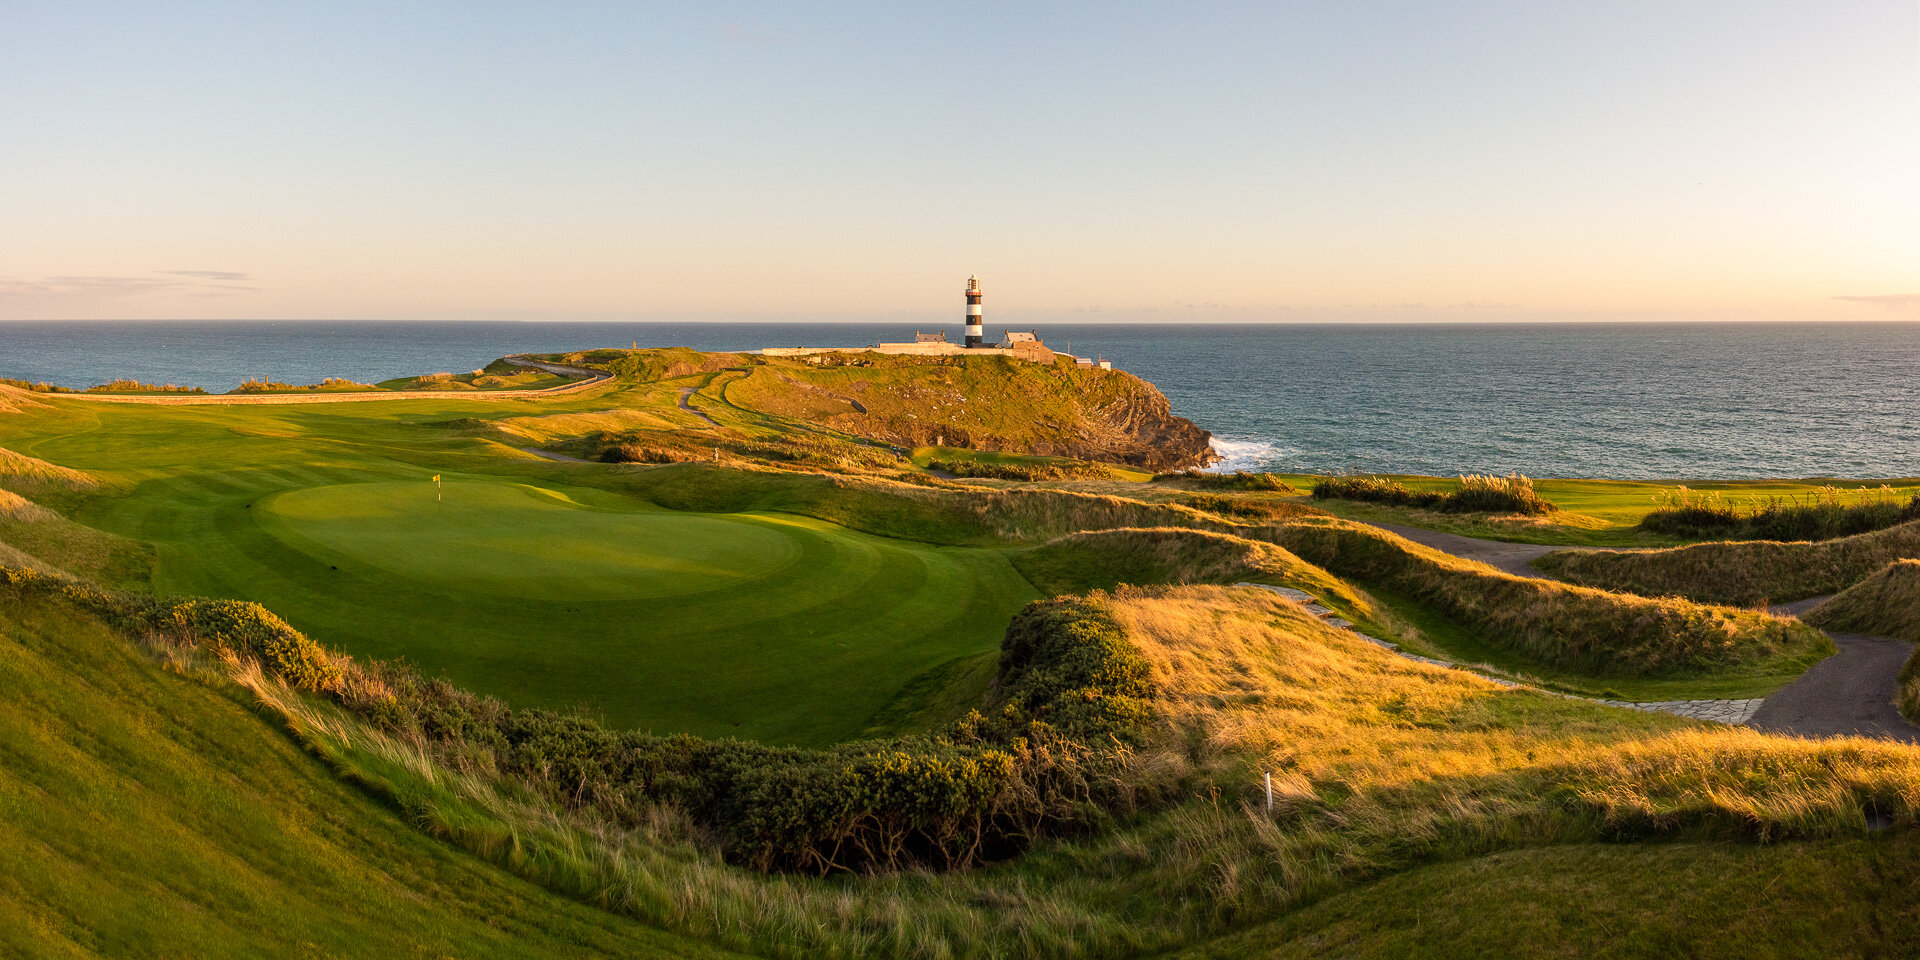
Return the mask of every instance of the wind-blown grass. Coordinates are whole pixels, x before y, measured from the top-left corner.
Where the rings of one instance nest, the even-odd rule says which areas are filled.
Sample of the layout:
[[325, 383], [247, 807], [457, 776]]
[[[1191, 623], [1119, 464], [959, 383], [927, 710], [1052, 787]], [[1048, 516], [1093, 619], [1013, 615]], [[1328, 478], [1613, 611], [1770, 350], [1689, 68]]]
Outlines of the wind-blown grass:
[[1830, 598], [1802, 617], [1806, 621], [1831, 631], [1869, 634], [1920, 643], [1920, 560], [1906, 559], [1891, 563], [1872, 575]]
[[1435, 510], [1445, 513], [1513, 513], [1536, 516], [1555, 512], [1560, 508], [1537, 492], [1531, 479], [1516, 473], [1506, 477], [1475, 475], [1462, 475], [1454, 492], [1416, 491], [1394, 480], [1369, 476], [1342, 476], [1326, 478], [1313, 485], [1312, 496], [1317, 499], [1342, 499]]
[[[339, 777], [224, 679], [230, 666], [202, 653], [207, 672], [186, 665], [192, 653], [157, 637], [154, 648], [134, 643], [59, 600], [0, 597], [0, 937], [0, 955], [11, 957], [192, 957], [213, 960], [319, 956], [376, 960], [403, 957], [718, 957], [720, 952], [685, 937], [671, 936], [561, 896], [449, 847]], [[142, 650], [150, 649], [174, 670], [164, 670]], [[218, 680], [213, 688], [179, 673]]]
[[1653, 533], [1692, 538], [1789, 541], [1834, 539], [1879, 530], [1920, 519], [1920, 495], [1910, 495], [1903, 501], [1891, 486], [1853, 491], [1851, 497], [1844, 497], [1842, 491], [1830, 485], [1810, 494], [1751, 498], [1744, 504], [1724, 497], [1719, 491], [1699, 493], [1683, 485], [1656, 498], [1660, 506], [1641, 519], [1639, 527]]
[[1910, 522], [1887, 529], [1844, 538], [1815, 542], [1736, 541], [1703, 543], [1663, 550], [1635, 551], [1558, 550], [1534, 561], [1536, 568], [1570, 582], [1649, 596], [1680, 596], [1703, 602], [1749, 605], [1788, 601], [1842, 591], [1898, 559], [1920, 557], [1920, 522]]
[[[560, 813], [485, 775], [452, 771], [405, 741], [370, 730], [257, 674], [236, 675], [322, 754], [417, 817], [430, 829], [549, 887], [732, 946], [781, 956], [1012, 957], [1149, 953], [1272, 918], [1326, 893], [1418, 864], [1549, 844], [1654, 838], [1731, 841], [1860, 836], [1870, 815], [1906, 828], [1920, 806], [1920, 756], [1903, 745], [1858, 741], [1808, 742], [1599, 708], [1494, 686], [1471, 676], [1410, 663], [1333, 631], [1270, 595], [1208, 587], [1130, 591], [1100, 599], [1153, 670], [1161, 733], [1135, 757], [1136, 770], [1193, 783], [1193, 800], [1167, 813], [984, 872], [884, 875], [838, 882], [752, 875], [723, 865], [671, 810], [626, 826]], [[1260, 772], [1276, 773], [1276, 805], [1269, 813], [1259, 801]]]
[[1486, 638], [1549, 664], [1583, 670], [1601, 676], [1660, 677], [1743, 671], [1774, 672], [1784, 663], [1809, 664], [1834, 652], [1830, 639], [1797, 621], [1758, 611], [1706, 606], [1679, 599], [1653, 599], [1509, 574], [1419, 545], [1384, 530], [1343, 520], [1303, 521], [1261, 528], [1248, 534], [1272, 541], [1334, 574], [1383, 587], [1431, 605], [1461, 623], [1481, 629]]

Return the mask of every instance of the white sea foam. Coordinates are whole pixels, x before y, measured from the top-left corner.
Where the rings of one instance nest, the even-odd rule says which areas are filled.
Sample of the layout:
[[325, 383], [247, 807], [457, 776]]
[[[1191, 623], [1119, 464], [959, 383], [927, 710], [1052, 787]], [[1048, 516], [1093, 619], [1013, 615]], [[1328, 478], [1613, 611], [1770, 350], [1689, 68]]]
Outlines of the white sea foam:
[[1206, 468], [1209, 472], [1232, 472], [1238, 470], [1254, 470], [1270, 468], [1285, 458], [1300, 454], [1301, 450], [1268, 441], [1250, 440], [1237, 440], [1215, 437], [1209, 441], [1214, 451], [1221, 459]]

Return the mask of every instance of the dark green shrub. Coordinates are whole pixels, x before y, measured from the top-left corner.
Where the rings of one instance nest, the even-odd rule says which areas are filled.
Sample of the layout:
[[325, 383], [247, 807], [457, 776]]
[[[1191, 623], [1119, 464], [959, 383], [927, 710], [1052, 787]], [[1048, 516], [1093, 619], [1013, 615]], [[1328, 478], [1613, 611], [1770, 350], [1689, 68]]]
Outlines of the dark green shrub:
[[1291, 494], [1299, 491], [1270, 473], [1239, 471], [1218, 474], [1189, 469], [1184, 471], [1157, 474], [1152, 478], [1153, 482], [1183, 481], [1205, 489], [1220, 489], [1279, 492]]
[[947, 473], [957, 478], [979, 478], [1030, 481], [1047, 481], [1077, 479], [1114, 479], [1115, 475], [1110, 469], [1094, 464], [1034, 464], [1014, 462], [991, 463], [968, 459], [936, 459], [929, 459], [928, 468]]
[[1531, 479], [1516, 473], [1505, 477], [1474, 475], [1464, 475], [1459, 478], [1459, 489], [1450, 493], [1434, 491], [1417, 492], [1401, 483], [1384, 478], [1363, 476], [1331, 477], [1314, 485], [1312, 496], [1317, 499], [1344, 499], [1457, 513], [1478, 512], [1542, 515], [1556, 511], [1559, 507], [1538, 494]]
[[1643, 517], [1639, 528], [1655, 533], [1681, 537], [1792, 542], [1836, 539], [1894, 527], [1920, 518], [1920, 494], [1900, 502], [1887, 487], [1877, 491], [1859, 491], [1854, 503], [1843, 502], [1841, 492], [1830, 486], [1820, 493], [1794, 498], [1772, 497], [1749, 504], [1744, 510], [1713, 494], [1699, 495], [1683, 487], [1666, 497], [1662, 506]]

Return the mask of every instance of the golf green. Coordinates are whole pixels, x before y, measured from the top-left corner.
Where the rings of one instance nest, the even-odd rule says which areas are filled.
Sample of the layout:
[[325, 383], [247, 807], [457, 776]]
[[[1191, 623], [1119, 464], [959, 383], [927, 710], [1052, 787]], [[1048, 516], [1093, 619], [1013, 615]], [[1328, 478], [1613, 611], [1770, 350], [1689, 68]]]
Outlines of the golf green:
[[955, 659], [993, 652], [1012, 614], [1035, 595], [999, 550], [932, 546], [861, 534], [821, 520], [785, 514], [707, 514], [670, 511], [608, 491], [463, 475], [437, 488], [428, 479], [327, 484], [282, 490], [216, 512], [212, 533], [190, 557], [174, 554], [167, 565], [176, 577], [191, 563], [196, 590], [258, 600], [329, 645], [359, 655], [406, 660], [426, 672], [519, 706], [589, 709], [614, 725], [820, 745], [858, 734], [915, 678]]
[[440, 487], [428, 482], [344, 484], [288, 491], [256, 504], [260, 521], [273, 535], [317, 558], [361, 565], [440, 589], [528, 598], [631, 599], [698, 593], [765, 577], [799, 560], [802, 549], [793, 536], [775, 527], [710, 516], [659, 511], [624, 512], [592, 507], [559, 491], [522, 483], [455, 481]]

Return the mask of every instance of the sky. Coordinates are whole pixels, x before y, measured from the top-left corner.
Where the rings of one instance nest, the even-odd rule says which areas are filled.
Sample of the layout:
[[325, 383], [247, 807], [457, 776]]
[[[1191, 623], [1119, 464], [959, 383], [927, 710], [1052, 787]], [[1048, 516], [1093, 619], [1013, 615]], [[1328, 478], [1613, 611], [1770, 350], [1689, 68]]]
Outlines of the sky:
[[937, 320], [958, 315], [966, 277], [982, 277], [988, 315], [1002, 320], [1182, 321], [1676, 319], [1920, 319], [1920, 1], [1863, 0], [1139, 3], [426, 3], [107, 3], [0, 0], [0, 320], [93, 318], [675, 320]]

